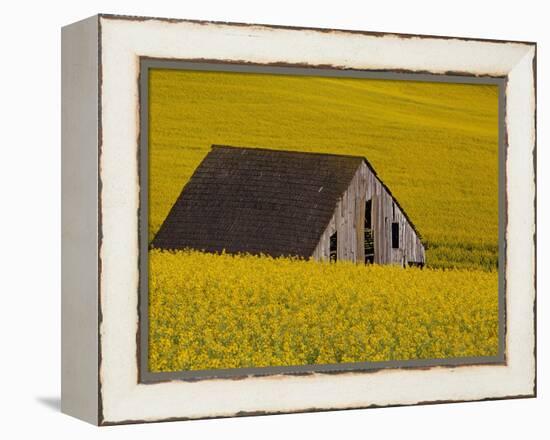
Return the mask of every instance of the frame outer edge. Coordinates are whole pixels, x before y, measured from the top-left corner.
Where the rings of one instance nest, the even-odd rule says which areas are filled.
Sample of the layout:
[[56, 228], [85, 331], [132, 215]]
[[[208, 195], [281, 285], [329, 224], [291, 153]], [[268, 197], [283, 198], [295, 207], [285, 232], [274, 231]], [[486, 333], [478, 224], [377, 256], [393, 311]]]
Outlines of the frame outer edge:
[[534, 130], [534, 143], [532, 152], [533, 166], [534, 199], [533, 203], [534, 213], [534, 233], [533, 237], [534, 255], [534, 294], [533, 315], [534, 321], [533, 325], [534, 337], [534, 375], [533, 392], [532, 396], [536, 399], [538, 392], [538, 346], [537, 329], [538, 315], [537, 311], [538, 299], [537, 283], [538, 271], [537, 267], [538, 259], [538, 249], [537, 245], [538, 229], [537, 219], [538, 205], [537, 178], [538, 180], [537, 167], [538, 163], [537, 158], [538, 139], [537, 128], [538, 96], [537, 76], [538, 70], [537, 62], [538, 52], [538, 45], [534, 42], [534, 53], [532, 63], [533, 84], [534, 102], [533, 118]]
[[237, 27], [260, 27], [274, 30], [311, 31], [322, 33], [335, 33], [354, 34], [378, 37], [389, 36], [393, 36], [404, 39], [415, 38], [426, 38], [442, 40], [448, 40], [469, 41], [491, 43], [508, 43], [513, 44], [536, 45], [536, 41], [483, 38], [443, 35], [425, 34], [405, 33], [389, 31], [370, 31], [355, 29], [347, 29], [309, 26], [293, 25], [286, 25], [263, 23], [240, 22], [217, 20], [208, 20], [151, 16], [147, 16], [124, 14], [100, 13], [97, 15], [103, 19], [137, 22], [157, 21], [167, 23], [189, 23], [203, 25], [215, 25]]
[[[96, 171], [97, 184], [96, 203], [96, 214], [101, 218], [101, 177], [99, 172], [100, 168], [101, 154], [101, 143], [102, 139], [101, 130], [101, 95], [102, 91], [101, 80], [101, 44], [99, 41], [97, 49], [97, 56], [98, 54], [96, 69], [97, 76], [96, 89], [96, 109], [98, 113], [96, 121], [97, 125], [97, 131], [95, 139], [99, 142], [95, 146], [97, 170]], [[172, 418], [149, 420], [145, 420], [138, 418], [135, 420], [131, 419], [112, 421], [108, 419], [103, 419], [101, 404], [101, 378], [98, 370], [96, 376], [96, 383], [98, 387], [96, 397], [99, 396], [97, 403], [97, 417], [95, 423], [102, 425], [133, 423], [165, 421], [174, 420], [186, 420], [189, 418]], [[535, 364], [535, 384], [533, 394], [521, 394], [509, 396], [483, 399], [420, 402], [416, 404], [444, 403], [448, 402], [469, 401], [496, 400], [511, 398], [523, 398], [536, 396], [536, 362]], [[100, 282], [101, 276], [101, 257], [98, 250], [101, 245], [101, 220], [99, 220], [97, 224], [97, 232], [96, 237], [99, 240], [95, 247], [96, 255], [97, 268], [96, 275], [96, 282]], [[240, 412], [231, 416], [244, 416], [314, 411], [319, 409], [312, 408], [299, 411], [286, 411], [269, 413], [259, 412]], [[101, 33], [100, 29], [102, 19], [113, 19], [114, 17], [107, 15], [101, 15], [95, 18], [97, 27], [97, 40], [101, 40]], [[98, 350], [96, 350], [97, 360], [96, 365], [101, 364], [101, 349], [99, 341], [100, 337], [99, 330], [96, 325], [96, 335], [98, 339]], [[94, 315], [97, 319], [96, 324], [101, 325], [101, 308]], [[98, 284], [96, 291], [96, 305], [100, 305], [100, 297], [97, 297], [100, 287]], [[536, 140], [533, 152], [535, 165], [536, 163]], [[376, 407], [377, 405], [370, 406], [361, 406], [356, 408]], [[535, 84], [536, 91], [536, 70], [534, 70]], [[216, 417], [199, 417], [202, 418], [217, 418], [225, 416], [218, 416]], [[341, 408], [327, 408], [323, 410], [333, 410]], [[535, 339], [536, 337], [536, 319], [535, 321]], [[533, 43], [522, 43], [530, 46]], [[386, 405], [389, 406], [402, 406], [400, 405]], [[535, 197], [535, 210], [536, 208], [536, 195]], [[536, 222], [535, 224], [535, 237], [536, 235]], [[535, 298], [535, 311], [536, 309], [536, 296]], [[535, 283], [536, 281], [536, 271], [535, 273]], [[536, 355], [536, 345], [535, 347], [535, 357]], [[499, 41], [501, 44], [505, 41]]]
[[98, 391], [98, 365], [99, 361], [98, 332], [98, 242], [99, 223], [98, 216], [98, 136], [99, 132], [98, 83], [99, 74], [98, 51], [98, 16], [93, 16], [62, 28], [61, 37], [62, 55], [61, 59], [62, 83], [61, 139], [62, 181], [62, 237], [61, 278], [62, 282], [61, 365], [61, 412], [96, 425], [100, 422], [100, 404]]

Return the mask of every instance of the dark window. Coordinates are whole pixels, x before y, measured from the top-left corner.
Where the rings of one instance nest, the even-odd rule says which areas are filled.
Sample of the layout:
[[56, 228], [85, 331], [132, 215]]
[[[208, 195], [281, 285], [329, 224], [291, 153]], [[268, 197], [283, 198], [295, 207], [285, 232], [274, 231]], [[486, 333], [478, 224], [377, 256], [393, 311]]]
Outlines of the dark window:
[[392, 248], [397, 249], [395, 248], [399, 248], [399, 223], [395, 222], [393, 222], [392, 225]]
[[367, 229], [371, 229], [372, 227], [372, 200], [367, 200], [365, 206], [365, 228]]
[[336, 262], [337, 260], [337, 232], [334, 232], [330, 237], [330, 250], [329, 254], [330, 262]]
[[365, 264], [370, 263], [374, 263], [374, 235], [372, 227], [372, 200], [367, 200], [365, 206], [364, 232], [364, 244], [365, 260]]

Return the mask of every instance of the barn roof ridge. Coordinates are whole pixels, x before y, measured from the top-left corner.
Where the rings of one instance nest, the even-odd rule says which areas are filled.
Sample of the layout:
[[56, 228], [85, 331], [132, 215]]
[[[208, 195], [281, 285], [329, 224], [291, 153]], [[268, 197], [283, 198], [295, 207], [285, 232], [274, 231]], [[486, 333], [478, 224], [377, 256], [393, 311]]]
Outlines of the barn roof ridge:
[[255, 151], [276, 152], [280, 152], [294, 154], [314, 155], [321, 156], [328, 156], [346, 158], [362, 160], [368, 160], [363, 156], [342, 154], [307, 151], [293, 150], [286, 150], [270, 148], [263, 147], [249, 146], [241, 146], [221, 144], [212, 144], [211, 147], [213, 149], [217, 148], [222, 149], [226, 148], [229, 149], [246, 150]]
[[293, 150], [282, 150], [264, 147], [246, 146], [239, 146], [223, 144], [212, 144], [210, 149], [227, 149], [259, 151], [292, 153], [297, 154], [314, 155], [340, 157], [362, 160], [374, 175], [376, 177], [395, 203], [399, 208], [410, 225], [418, 237], [422, 244], [426, 245], [422, 236], [413, 222], [405, 210], [394, 195], [389, 187], [381, 178], [374, 167], [365, 156], [330, 153], [316, 152]]

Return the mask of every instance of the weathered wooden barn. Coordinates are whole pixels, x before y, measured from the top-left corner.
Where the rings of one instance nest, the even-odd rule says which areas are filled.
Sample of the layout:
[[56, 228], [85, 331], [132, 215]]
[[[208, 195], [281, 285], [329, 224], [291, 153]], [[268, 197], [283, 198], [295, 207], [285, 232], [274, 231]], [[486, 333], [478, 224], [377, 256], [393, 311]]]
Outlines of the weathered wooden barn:
[[263, 254], [274, 256], [295, 256], [323, 261], [349, 260], [358, 263], [425, 265], [425, 251], [419, 235], [411, 221], [366, 159], [364, 157], [224, 146], [212, 146], [211, 150], [197, 168], [178, 198], [151, 244], [151, 248], [172, 249], [188, 248], [212, 252]]

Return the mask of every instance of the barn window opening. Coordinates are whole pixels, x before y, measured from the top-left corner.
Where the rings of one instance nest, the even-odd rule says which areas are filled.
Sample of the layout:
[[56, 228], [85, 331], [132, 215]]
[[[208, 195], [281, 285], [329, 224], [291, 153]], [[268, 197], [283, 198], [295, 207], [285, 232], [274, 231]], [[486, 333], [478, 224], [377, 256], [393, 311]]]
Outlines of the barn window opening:
[[374, 235], [372, 227], [372, 200], [367, 200], [365, 206], [364, 231], [364, 242], [365, 264], [374, 263]]
[[399, 248], [399, 223], [397, 222], [393, 222], [392, 225], [392, 248], [397, 249]]
[[329, 258], [330, 262], [336, 262], [337, 260], [337, 232], [334, 232], [330, 237], [330, 241]]

